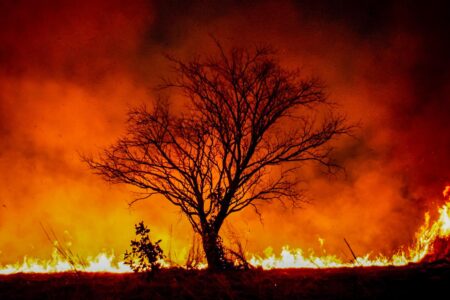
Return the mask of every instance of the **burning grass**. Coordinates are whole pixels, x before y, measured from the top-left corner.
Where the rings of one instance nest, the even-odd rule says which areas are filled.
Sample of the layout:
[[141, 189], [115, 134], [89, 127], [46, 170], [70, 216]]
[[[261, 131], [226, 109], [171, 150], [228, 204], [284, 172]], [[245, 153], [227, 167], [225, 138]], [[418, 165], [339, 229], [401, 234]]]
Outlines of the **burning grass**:
[[[426, 262], [432, 262], [438, 260], [450, 260], [450, 187], [446, 187], [443, 194], [447, 202], [438, 209], [438, 217], [432, 221], [429, 212], [425, 214], [424, 223], [416, 233], [415, 240], [409, 247], [400, 250], [390, 257], [379, 255], [373, 256], [369, 254], [359, 257], [355, 256], [349, 243], [345, 241], [350, 251], [354, 257], [353, 261], [347, 262], [334, 255], [328, 254], [317, 255], [313, 252], [300, 249], [291, 249], [287, 246], [283, 248], [281, 254], [277, 256], [269, 251], [263, 256], [247, 254], [247, 260], [253, 266], [265, 269], [300, 268], [333, 268], [369, 266], [404, 266], [411, 263]], [[121, 261], [115, 258], [113, 253], [101, 253], [94, 257], [82, 259], [74, 255], [68, 248], [61, 246], [62, 244], [53, 233], [56, 240], [55, 249], [51, 260], [44, 261], [28, 258], [15, 264], [0, 266], [0, 274], [10, 274], [22, 272], [33, 273], [41, 273], [64, 272], [71, 270], [89, 272], [101, 272], [122, 273], [133, 272], [130, 268]], [[194, 260], [191, 252], [186, 262], [186, 268], [202, 268], [206, 266], [199, 261], [198, 248]], [[242, 246], [240, 246], [236, 256], [245, 261]], [[174, 267], [170, 262], [161, 260], [160, 263], [162, 267]]]
[[[447, 293], [450, 274], [450, 187], [444, 189], [444, 197], [448, 200], [438, 211], [438, 216], [432, 222], [430, 214], [426, 213], [424, 225], [417, 231], [414, 243], [405, 250], [399, 251], [391, 257], [379, 256], [372, 258], [368, 255], [354, 258], [353, 262], [342, 262], [338, 257], [331, 255], [316, 256], [312, 253], [306, 253], [299, 249], [290, 250], [286, 247], [279, 257], [269, 253], [264, 258], [252, 256], [249, 261], [256, 269], [215, 273], [204, 270], [188, 268], [194, 264], [191, 256], [186, 268], [175, 268], [165, 262], [161, 262], [164, 268], [151, 277], [131, 273], [131, 269], [116, 259], [113, 254], [102, 253], [95, 257], [84, 260], [78, 259], [64, 247], [55, 247], [52, 260], [42, 261], [24, 258], [24, 262], [0, 268], [0, 278], [0, 299], [24, 299], [35, 298], [58, 299], [62, 298], [69, 299], [91, 298], [100, 299], [146, 298], [157, 299], [349, 299], [403, 299], [421, 297], [430, 299]], [[351, 246], [347, 243], [349, 250], [354, 255]]]

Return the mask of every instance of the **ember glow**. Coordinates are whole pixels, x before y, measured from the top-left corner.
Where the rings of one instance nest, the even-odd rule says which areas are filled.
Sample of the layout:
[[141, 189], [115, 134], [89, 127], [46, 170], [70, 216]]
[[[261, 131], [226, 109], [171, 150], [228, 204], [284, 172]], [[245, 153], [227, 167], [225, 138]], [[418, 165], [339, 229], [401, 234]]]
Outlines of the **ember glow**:
[[[250, 264], [264, 269], [283, 268], [329, 268], [383, 266], [402, 266], [412, 263], [417, 263], [423, 260], [428, 256], [430, 260], [439, 255], [434, 246], [440, 239], [448, 243], [450, 236], [450, 186], [447, 186], [443, 193], [446, 203], [438, 209], [438, 216], [436, 220], [431, 221], [429, 212], [425, 213], [424, 223], [415, 234], [415, 239], [412, 245], [408, 246], [391, 256], [377, 255], [368, 254], [354, 258], [350, 261], [346, 262], [337, 256], [324, 252], [317, 254], [312, 250], [292, 249], [288, 246], [284, 246], [279, 256], [274, 254], [271, 248], [266, 248], [264, 257], [248, 254]], [[88, 257], [85, 261], [80, 260], [71, 262], [61, 257], [55, 249], [50, 260], [42, 260], [24, 257], [23, 261], [0, 267], [0, 274], [29, 273], [49, 273], [75, 271], [92, 272], [127, 273], [133, 271], [121, 261], [117, 259], [113, 253], [108, 254], [103, 252], [94, 257]], [[170, 263], [161, 261], [163, 267], [172, 267]], [[319, 243], [323, 246], [324, 240], [319, 238]], [[201, 269], [207, 266], [202, 264], [197, 268]]]

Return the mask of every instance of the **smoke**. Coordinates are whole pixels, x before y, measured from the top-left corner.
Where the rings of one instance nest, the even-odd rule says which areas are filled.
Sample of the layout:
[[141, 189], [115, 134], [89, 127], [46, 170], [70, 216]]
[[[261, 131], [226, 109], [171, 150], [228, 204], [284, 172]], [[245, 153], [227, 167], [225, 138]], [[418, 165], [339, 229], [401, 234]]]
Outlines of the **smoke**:
[[304, 178], [311, 203], [298, 210], [287, 209], [276, 203], [261, 206], [263, 223], [251, 209], [231, 217], [230, 222], [248, 243], [248, 250], [259, 252], [269, 245], [277, 249], [283, 245], [318, 248], [317, 237], [324, 237], [326, 249], [339, 255], [346, 250], [341, 238], [346, 238], [358, 254], [381, 251], [387, 253], [411, 241], [425, 211], [433, 209], [441, 200], [441, 190], [450, 178], [449, 162], [450, 132], [447, 128], [449, 110], [449, 40], [445, 35], [448, 31], [450, 18], [440, 2], [414, 4], [400, 1], [330, 1], [317, 4], [313, 1], [257, 2], [222, 1], [215, 3], [175, 1], [135, 1], [131, 4], [120, 1], [17, 1], [13, 3], [4, 1], [0, 6], [0, 183], [0, 263], [12, 262], [25, 255], [47, 257], [51, 247], [39, 226], [39, 222], [50, 224], [59, 234], [72, 242], [76, 252], [92, 255], [104, 248], [122, 252], [133, 235], [133, 224], [142, 218], [148, 223], [155, 237], [163, 238], [163, 248], [181, 251], [190, 245], [191, 229], [177, 210], [158, 198], [141, 202], [130, 209], [127, 204], [134, 196], [127, 187], [108, 185], [92, 174], [80, 160], [79, 152], [94, 153], [113, 142], [124, 132], [127, 108], [155, 98], [153, 87], [161, 76], [168, 76], [170, 69], [162, 54], [169, 52], [186, 59], [195, 53], [207, 53], [215, 49], [209, 34], [215, 35], [226, 46], [247, 46], [263, 42], [278, 47], [281, 62], [288, 67], [300, 66], [306, 76], [314, 74], [326, 81], [330, 98], [340, 105], [339, 110], [346, 113], [350, 122], [360, 122], [355, 138], [344, 138], [336, 142], [336, 158], [345, 168], [345, 172], [335, 177], [325, 176], [317, 166], [305, 166], [299, 175]]

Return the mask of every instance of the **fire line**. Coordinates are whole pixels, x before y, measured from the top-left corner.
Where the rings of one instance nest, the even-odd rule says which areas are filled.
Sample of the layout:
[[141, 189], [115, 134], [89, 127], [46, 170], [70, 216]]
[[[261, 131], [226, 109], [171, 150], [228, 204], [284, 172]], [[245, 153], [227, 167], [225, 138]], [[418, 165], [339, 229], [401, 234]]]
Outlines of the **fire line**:
[[[269, 252], [263, 257], [256, 255], [248, 254], [248, 260], [251, 265], [265, 269], [284, 268], [330, 268], [353, 267], [386, 266], [402, 266], [412, 263], [418, 263], [422, 261], [432, 261], [448, 255], [450, 251], [450, 186], [446, 186], [443, 192], [443, 196], [446, 201], [438, 210], [439, 214], [436, 220], [431, 221], [429, 212], [425, 213], [423, 225], [419, 228], [415, 235], [415, 240], [410, 246], [403, 250], [399, 250], [393, 255], [389, 257], [381, 254], [373, 257], [369, 254], [362, 256], [354, 255], [355, 259], [349, 262], [344, 261], [335, 255], [317, 255], [312, 251], [305, 251], [301, 249], [292, 249], [288, 246], [283, 247], [279, 256]], [[21, 262], [0, 266], [0, 274], [29, 273], [51, 273], [75, 271], [92, 272], [126, 273], [133, 272], [123, 261], [118, 261], [113, 253], [102, 252], [94, 257], [89, 257], [83, 262], [71, 261], [62, 257], [55, 248], [50, 260], [42, 260], [26, 257]], [[171, 267], [170, 263], [162, 261], [163, 267]], [[319, 242], [323, 245], [324, 240], [319, 238]], [[197, 268], [204, 268], [207, 266], [203, 264]]]

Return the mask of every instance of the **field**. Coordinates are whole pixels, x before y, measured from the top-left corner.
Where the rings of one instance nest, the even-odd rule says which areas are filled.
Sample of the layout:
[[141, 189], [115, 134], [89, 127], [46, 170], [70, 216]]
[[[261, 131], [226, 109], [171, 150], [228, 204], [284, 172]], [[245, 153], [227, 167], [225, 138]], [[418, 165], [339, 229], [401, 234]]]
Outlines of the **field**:
[[426, 299], [447, 299], [450, 292], [450, 264], [430, 265], [414, 265], [403, 267], [380, 267], [341, 269], [304, 269], [231, 271], [223, 273], [211, 273], [207, 271], [171, 269], [163, 270], [148, 280], [137, 274], [82, 273], [34, 274], [0, 275], [0, 299], [145, 299], [341, 299], [415, 299], [419, 297]]

